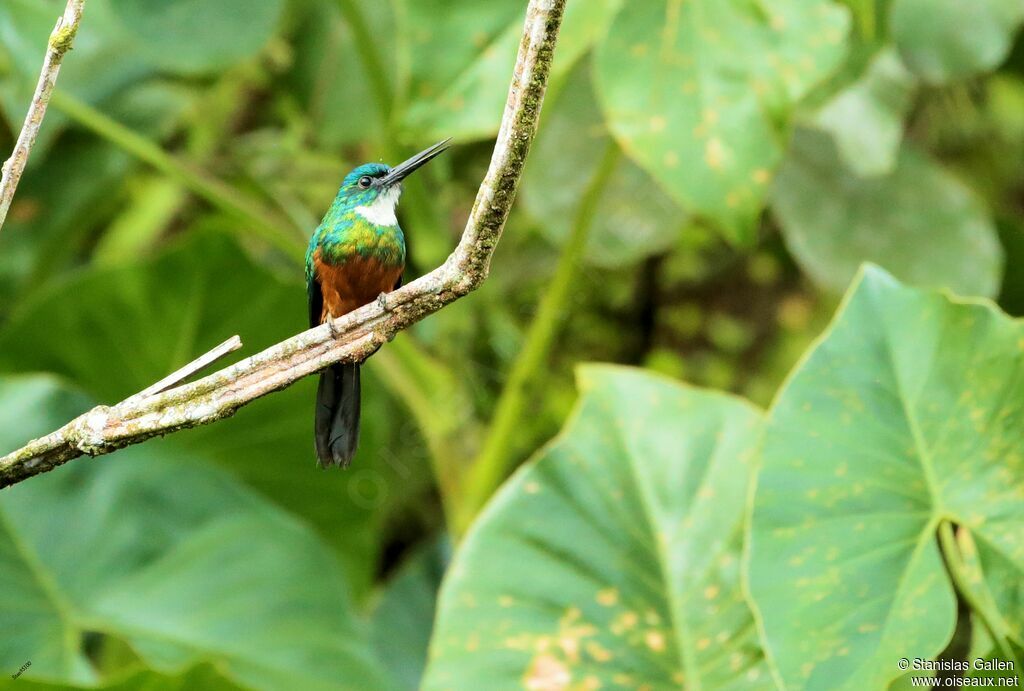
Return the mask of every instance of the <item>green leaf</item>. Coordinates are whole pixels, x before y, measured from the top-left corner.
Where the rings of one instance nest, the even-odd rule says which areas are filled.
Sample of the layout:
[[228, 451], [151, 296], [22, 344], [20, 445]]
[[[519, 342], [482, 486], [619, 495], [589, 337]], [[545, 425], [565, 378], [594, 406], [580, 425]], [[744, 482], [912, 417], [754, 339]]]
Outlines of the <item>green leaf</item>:
[[[509, 87], [509, 80], [522, 34], [524, 3], [518, 0], [482, 3], [471, 0], [413, 0], [408, 6], [410, 57], [410, 105], [402, 121], [410, 138], [454, 137], [461, 140], [485, 138], [497, 133]], [[552, 67], [553, 78], [566, 74], [580, 57], [601, 37], [622, 4], [623, 0], [589, 0], [568, 4], [559, 38], [557, 55]]]
[[1011, 48], [1015, 32], [1024, 18], [1024, 5], [1017, 0], [895, 0], [891, 12], [891, 30], [906, 64], [928, 82], [940, 84], [992, 69], [1004, 60]]
[[[147, 665], [165, 674], [177, 673], [206, 660], [236, 682], [254, 688], [378, 688], [383, 681], [354, 623], [340, 568], [328, 549], [311, 531], [228, 477], [179, 454], [169, 455], [154, 444], [124, 450], [114, 459], [102, 462], [79, 461], [6, 490], [0, 508], [0, 630], [19, 632], [0, 645], [0, 668], [15, 670], [30, 659], [26, 677], [80, 684], [97, 682], [100, 676], [85, 652], [89, 635], [98, 633], [126, 641]], [[50, 378], [4, 380], [0, 387], [0, 408], [7, 411], [33, 404], [34, 428], [54, 426], [77, 395], [57, 389]], [[3, 430], [1, 448], [17, 447], [33, 429]]]
[[222, 69], [257, 53], [275, 32], [283, 6], [282, 0], [261, 0], [255, 3], [248, 0], [107, 0], [136, 52], [161, 68], [185, 74], [206, 73]]
[[835, 141], [844, 164], [859, 176], [868, 177], [889, 173], [895, 167], [903, 135], [903, 122], [911, 106], [916, 88], [916, 79], [906, 70], [895, 50], [887, 49], [877, 54], [860, 79], [830, 100], [816, 115], [814, 122], [818, 127], [830, 133]]
[[819, 285], [838, 292], [844, 288], [862, 261], [876, 261], [905, 281], [922, 285], [947, 287], [961, 294], [992, 296], [998, 291], [1002, 272], [1002, 253], [997, 233], [986, 208], [964, 185], [928, 158], [906, 146], [900, 153], [894, 171], [885, 177], [863, 178], [845, 168], [832, 141], [822, 132], [801, 131], [795, 139], [790, 156], [780, 172], [773, 191], [772, 207], [780, 222], [787, 245], [804, 269]]
[[[288, 282], [251, 261], [234, 241], [218, 234], [193, 235], [154, 259], [108, 269], [93, 269], [49, 286], [27, 301], [0, 332], [0, 372], [46, 371], [69, 378], [101, 402], [114, 403], [146, 387], [231, 336], [239, 333], [246, 347], [238, 357], [254, 353], [306, 329], [305, 289], [299, 276]], [[327, 474], [315, 466], [312, 439], [315, 377], [242, 408], [233, 418], [145, 443], [175, 455], [204, 459], [227, 468], [284, 507], [311, 522], [340, 553], [357, 594], [365, 592], [372, 577], [377, 549], [377, 524], [403, 486], [416, 485], [429, 470], [423, 462], [415, 424], [400, 412], [368, 369], [364, 382], [361, 449], [352, 470]]]
[[429, 642], [435, 616], [436, 600], [442, 577], [450, 557], [450, 547], [445, 541], [437, 541], [421, 549], [409, 557], [387, 584], [371, 616], [371, 638], [378, 657], [396, 682], [396, 687], [414, 691], [419, 688], [426, 663]]
[[772, 171], [781, 160], [783, 128], [796, 101], [838, 66], [843, 56], [849, 13], [827, 0], [781, 0], [768, 4], [734, 0], [653, 1], [631, 4], [616, 19], [607, 38], [596, 50], [597, 92], [611, 131], [626, 151], [688, 209], [718, 222], [726, 236], [735, 242], [751, 242]]
[[589, 365], [580, 371], [581, 402], [564, 432], [499, 491], [464, 540], [443, 585], [425, 688], [624, 688], [647, 683], [651, 688], [774, 689], [758, 645], [751, 615], [739, 585], [739, 555], [743, 509], [748, 487], [748, 460], [761, 417], [754, 407], [728, 396], [695, 390], [637, 370]]
[[[581, 199], [607, 147], [608, 135], [593, 96], [588, 71], [581, 67], [574, 71], [555, 101], [547, 105], [539, 134], [533, 146], [522, 185], [522, 201], [543, 233], [561, 245], [568, 238], [577, 215]], [[627, 266], [645, 258], [665, 251], [675, 244], [686, 221], [686, 214], [643, 170], [627, 159], [622, 159], [616, 166], [594, 213], [585, 254], [589, 262], [606, 267]]]
[[797, 367], [771, 408], [764, 436], [750, 531], [748, 579], [770, 656], [782, 681], [788, 689], [882, 689], [901, 673], [895, 662], [902, 657], [934, 658], [953, 633], [957, 603], [936, 542], [936, 527], [942, 518], [958, 522], [980, 544], [1000, 554], [1018, 582], [1024, 579], [1024, 544], [1020, 528], [1024, 515], [1024, 382], [1024, 324], [1009, 319], [988, 302], [956, 300], [936, 293], [903, 287], [881, 270], [869, 266], [854, 285], [825, 336]]
[[[974, 585], [976, 597], [993, 611], [1001, 613], [1009, 627], [1008, 633], [1019, 646], [1024, 647], [1024, 580], [1020, 576], [1020, 570], [1003, 552], [984, 541], [976, 542], [968, 532], [960, 531], [958, 538], [959, 547], [967, 565], [967, 574]], [[987, 640], [986, 648], [992, 647], [992, 641], [980, 620], [975, 619], [975, 630], [979, 633], [984, 633]]]

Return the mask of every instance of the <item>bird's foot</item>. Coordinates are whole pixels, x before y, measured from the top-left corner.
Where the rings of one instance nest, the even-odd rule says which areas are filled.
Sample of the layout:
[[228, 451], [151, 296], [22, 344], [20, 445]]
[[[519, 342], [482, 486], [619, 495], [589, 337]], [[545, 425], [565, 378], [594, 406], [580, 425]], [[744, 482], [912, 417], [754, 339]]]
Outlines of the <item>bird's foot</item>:
[[332, 315], [328, 314], [326, 320], [332, 338], [338, 338], [340, 332], [335, 325], [335, 321]]
[[379, 307], [384, 311], [388, 311], [387, 295], [382, 291], [378, 296], [376, 301]]

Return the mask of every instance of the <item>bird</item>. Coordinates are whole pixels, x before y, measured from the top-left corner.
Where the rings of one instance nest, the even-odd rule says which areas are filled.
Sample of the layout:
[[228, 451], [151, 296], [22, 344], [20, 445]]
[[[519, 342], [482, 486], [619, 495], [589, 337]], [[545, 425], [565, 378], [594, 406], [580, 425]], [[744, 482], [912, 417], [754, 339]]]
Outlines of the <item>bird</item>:
[[[334, 200], [311, 237], [305, 257], [305, 264], [310, 328], [327, 323], [335, 336], [334, 319], [376, 300], [386, 308], [386, 293], [400, 287], [406, 259], [406, 241], [395, 212], [402, 190], [402, 180], [449, 148], [450, 139], [445, 139], [393, 167], [380, 163], [367, 163], [356, 167], [344, 179]], [[317, 463], [322, 468], [335, 466], [348, 467], [358, 447], [361, 396], [360, 385], [360, 365], [356, 363], [337, 363], [321, 371], [317, 390], [314, 429]]]

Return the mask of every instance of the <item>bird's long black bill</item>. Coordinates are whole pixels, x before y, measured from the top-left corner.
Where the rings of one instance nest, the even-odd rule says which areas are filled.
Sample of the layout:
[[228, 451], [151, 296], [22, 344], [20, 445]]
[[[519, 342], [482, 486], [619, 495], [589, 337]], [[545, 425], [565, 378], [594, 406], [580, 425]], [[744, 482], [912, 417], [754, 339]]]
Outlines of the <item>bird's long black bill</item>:
[[388, 174], [380, 179], [380, 184], [385, 186], [399, 182], [421, 167], [435, 158], [449, 148], [451, 137], [432, 146], [417, 154], [400, 164], [392, 168]]

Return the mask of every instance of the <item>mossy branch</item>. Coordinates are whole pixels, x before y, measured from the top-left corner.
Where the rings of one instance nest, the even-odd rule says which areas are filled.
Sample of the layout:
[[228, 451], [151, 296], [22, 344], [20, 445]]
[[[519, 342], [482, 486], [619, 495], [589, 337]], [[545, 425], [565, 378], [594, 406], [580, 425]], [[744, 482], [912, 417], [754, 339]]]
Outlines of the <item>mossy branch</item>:
[[95, 408], [53, 432], [0, 459], [0, 487], [4, 487], [49, 470], [81, 455], [100, 455], [168, 433], [222, 420], [253, 400], [283, 388], [336, 362], [360, 362], [400, 331], [476, 289], [486, 279], [492, 257], [510, 211], [528, 152], [536, 131], [566, 0], [529, 0], [524, 33], [501, 126], [487, 174], [482, 182], [460, 243], [443, 265], [389, 295], [386, 307], [373, 302], [335, 321], [336, 338], [326, 324], [299, 334], [260, 353], [199, 380], [150, 397]]
[[80, 24], [85, 0], [68, 0], [64, 13], [58, 20], [50, 37], [40, 76], [22, 128], [11, 156], [4, 164], [0, 176], [0, 228], [4, 223], [15, 193], [40, 129], [65, 55], [71, 49]]

